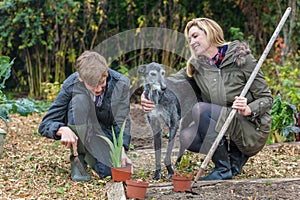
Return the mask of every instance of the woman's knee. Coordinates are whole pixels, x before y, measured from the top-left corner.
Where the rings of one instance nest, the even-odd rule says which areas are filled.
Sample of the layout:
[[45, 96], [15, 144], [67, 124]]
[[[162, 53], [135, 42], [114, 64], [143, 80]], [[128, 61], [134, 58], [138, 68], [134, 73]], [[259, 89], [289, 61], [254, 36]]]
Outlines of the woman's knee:
[[187, 131], [182, 131], [179, 137], [181, 148], [186, 149], [193, 152], [198, 152], [200, 148], [202, 143], [200, 141], [196, 131], [186, 130]]
[[180, 136], [179, 134], [179, 139], [180, 143], [186, 146], [186, 144], [190, 144], [197, 136], [197, 128], [193, 125], [181, 131]]
[[208, 115], [209, 113], [210, 104], [208, 103], [203, 102], [199, 102], [195, 104], [192, 109], [192, 114], [193, 120], [197, 123], [199, 121], [200, 117], [204, 115]]

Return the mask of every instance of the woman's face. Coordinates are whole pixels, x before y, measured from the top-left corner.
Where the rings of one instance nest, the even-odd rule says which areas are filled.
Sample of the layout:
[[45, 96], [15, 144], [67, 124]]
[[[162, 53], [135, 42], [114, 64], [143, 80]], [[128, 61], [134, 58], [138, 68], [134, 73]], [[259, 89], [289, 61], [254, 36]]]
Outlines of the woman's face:
[[209, 57], [207, 50], [211, 47], [211, 45], [207, 38], [207, 37], [204, 31], [202, 31], [199, 27], [194, 25], [189, 29], [188, 36], [189, 40], [189, 44], [191, 48], [194, 52], [195, 56], [205, 56]]

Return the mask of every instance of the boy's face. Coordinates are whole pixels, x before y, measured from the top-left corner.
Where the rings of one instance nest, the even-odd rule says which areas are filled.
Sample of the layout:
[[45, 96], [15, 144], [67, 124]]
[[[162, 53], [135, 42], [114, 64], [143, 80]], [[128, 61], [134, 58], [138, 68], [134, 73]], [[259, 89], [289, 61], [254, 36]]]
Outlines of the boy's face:
[[92, 94], [96, 96], [100, 96], [104, 91], [106, 87], [106, 81], [107, 77], [102, 77], [99, 81], [98, 85], [95, 87], [91, 86], [84, 82], [84, 83], [86, 87]]

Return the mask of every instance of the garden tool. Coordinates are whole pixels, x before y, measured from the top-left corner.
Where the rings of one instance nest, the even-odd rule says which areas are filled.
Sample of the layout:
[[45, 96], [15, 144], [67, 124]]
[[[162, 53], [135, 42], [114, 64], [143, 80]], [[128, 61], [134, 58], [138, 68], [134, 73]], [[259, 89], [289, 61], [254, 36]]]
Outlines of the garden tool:
[[72, 145], [73, 151], [74, 160], [73, 160], [76, 166], [80, 172], [82, 176], [88, 176], [90, 175], [86, 172], [85, 168], [82, 164], [78, 157], [77, 146], [77, 144], [74, 144]]

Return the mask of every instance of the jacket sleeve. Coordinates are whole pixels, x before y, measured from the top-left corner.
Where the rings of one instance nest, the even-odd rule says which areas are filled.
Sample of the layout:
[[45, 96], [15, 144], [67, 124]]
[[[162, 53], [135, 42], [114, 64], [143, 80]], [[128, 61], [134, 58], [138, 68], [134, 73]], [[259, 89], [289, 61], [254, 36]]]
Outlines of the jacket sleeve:
[[66, 87], [63, 86], [47, 113], [43, 118], [41, 123], [40, 123], [38, 131], [43, 136], [57, 140], [61, 139], [60, 137], [56, 136], [56, 133], [61, 126], [65, 126], [66, 124], [66, 119], [67, 115], [68, 105], [71, 99], [71, 94]]
[[[249, 102], [248, 105], [251, 109], [253, 118], [254, 117], [261, 116], [272, 108], [273, 100], [271, 93], [271, 92], [268, 86], [261, 70], [260, 69], [254, 80], [250, 88], [248, 93], [250, 93], [253, 98], [253, 101]], [[244, 75], [245, 75], [247, 80], [248, 80], [250, 76], [256, 65], [256, 62], [252, 55], [248, 55], [246, 59], [247, 59], [246, 64], [248, 65], [244, 67]]]
[[189, 79], [186, 73], [186, 68], [183, 68], [181, 69], [177, 72], [173, 74], [172, 74], [167, 78], [170, 79], [172, 81], [185, 81]]
[[124, 76], [122, 76], [118, 82], [117, 82], [113, 92], [111, 103], [113, 115], [114, 115], [114, 123], [113, 127], [114, 129], [117, 133], [119, 135], [124, 120], [126, 120], [126, 125], [124, 130], [123, 141], [123, 145], [126, 150], [130, 149], [129, 148], [131, 136], [130, 133], [130, 128], [131, 124], [130, 117], [130, 82], [128, 78]]
[[[193, 89], [194, 93], [196, 96], [198, 102], [203, 101], [201, 95], [201, 91], [193, 77], [188, 77], [186, 71], [186, 67], [179, 70], [179, 71], [175, 73], [170, 75], [167, 79], [168, 80], [170, 80], [175, 86], [177, 82], [178, 83], [183, 82], [188, 82], [190, 87]], [[188, 88], [185, 89], [189, 89], [189, 86]], [[182, 97], [185, 98], [187, 97]]]

